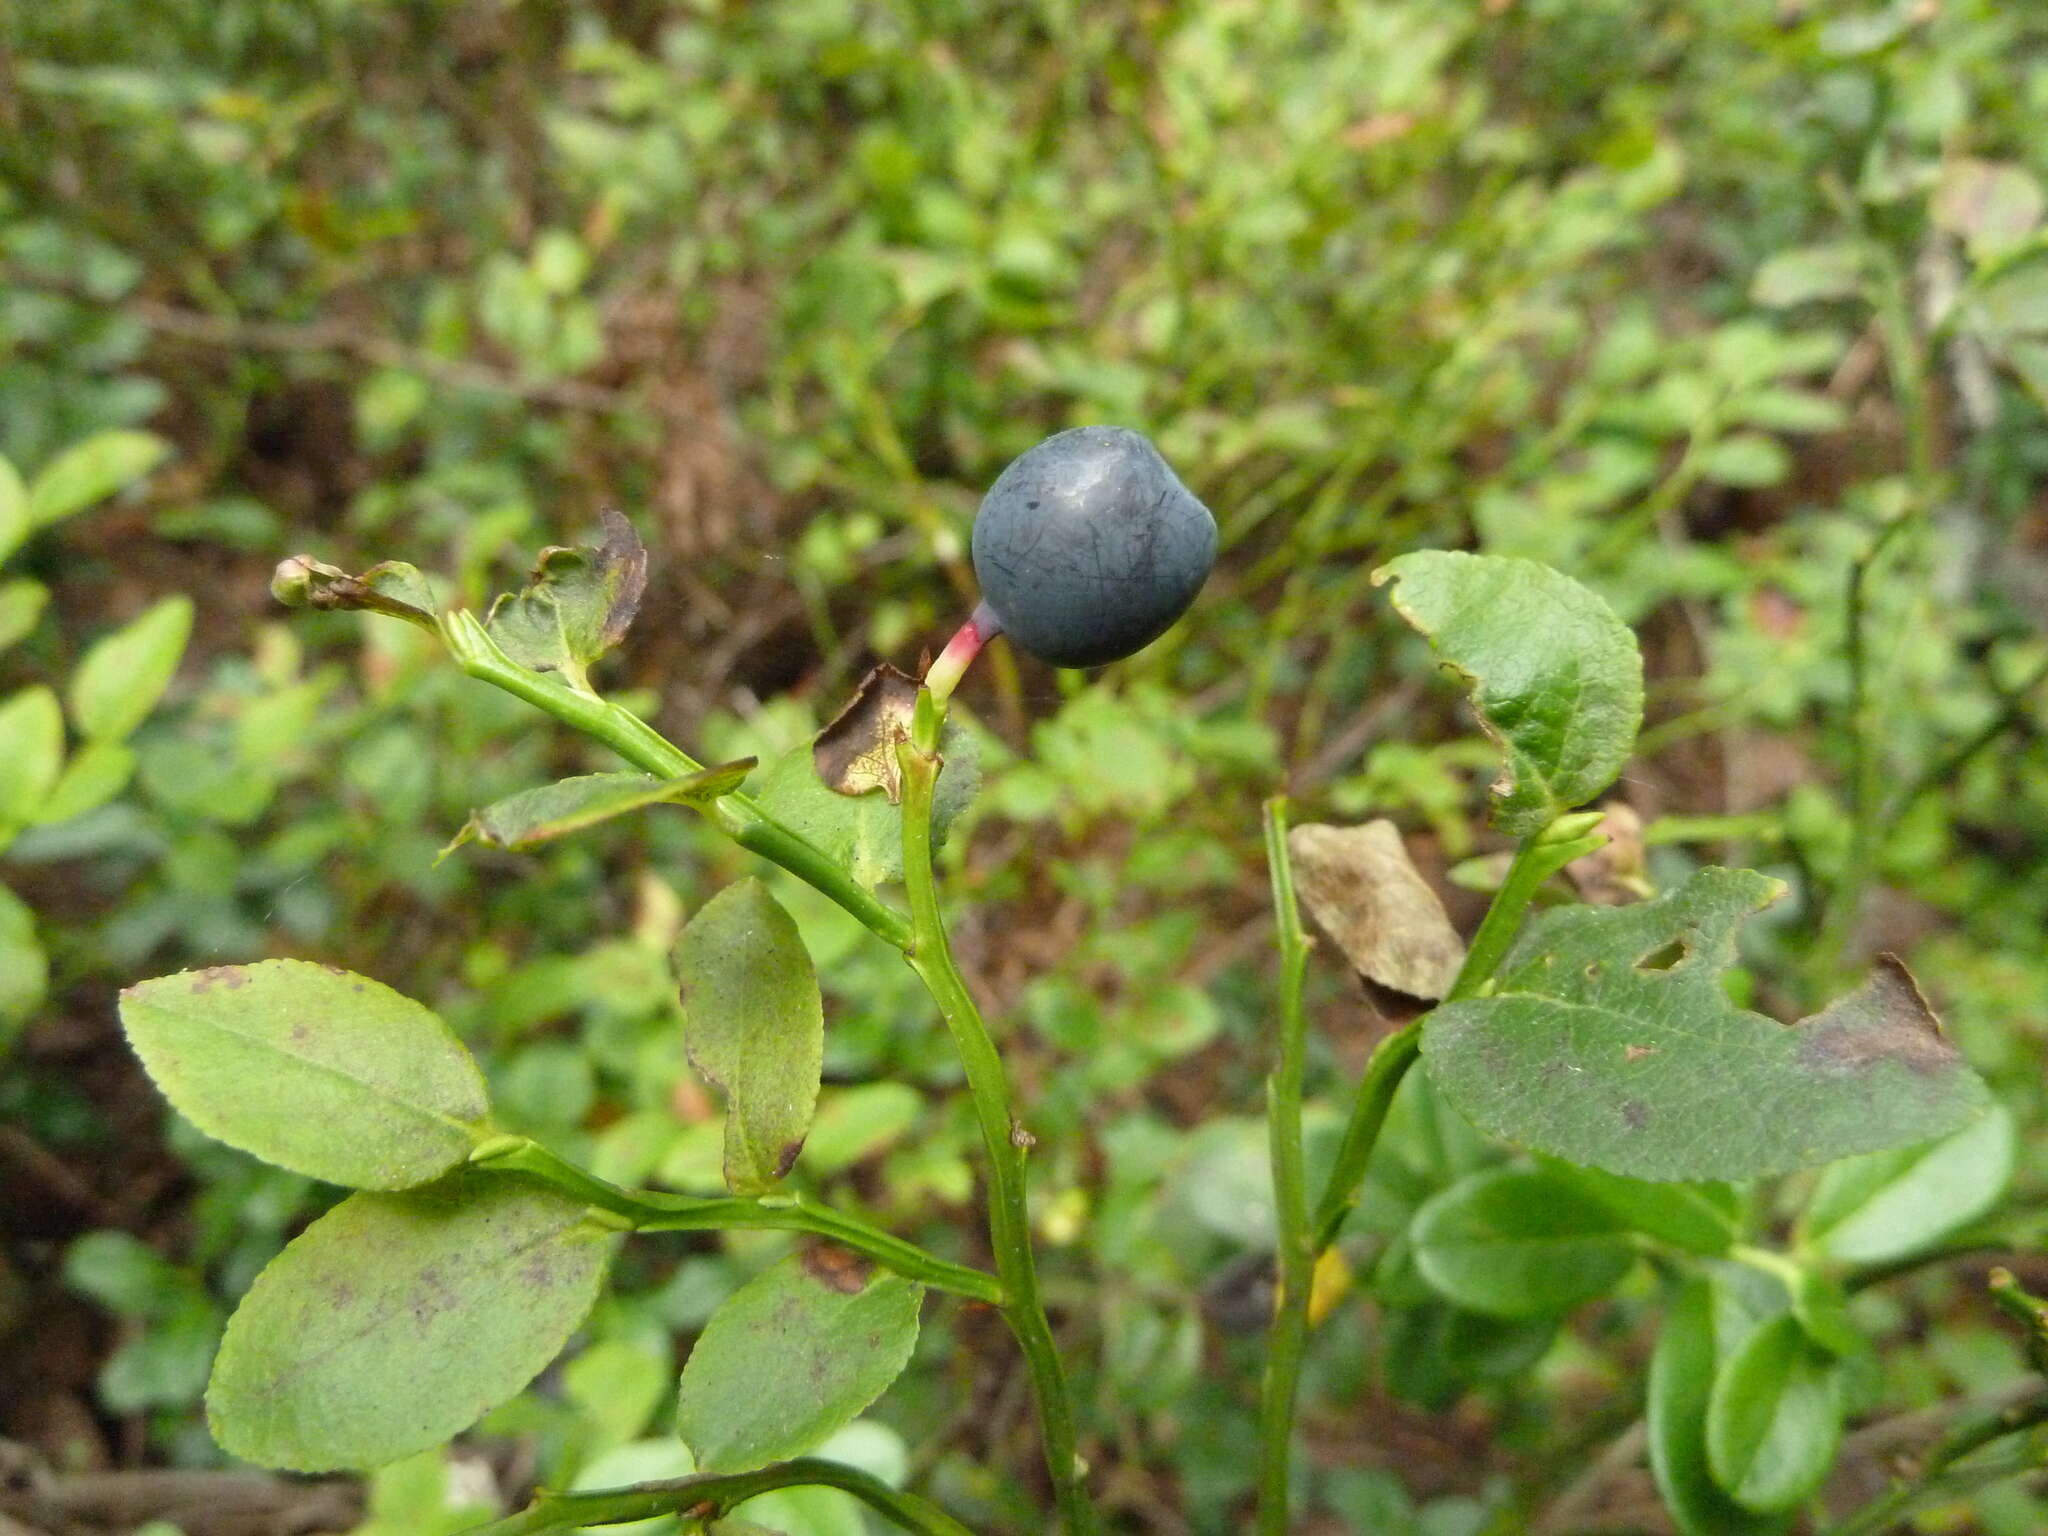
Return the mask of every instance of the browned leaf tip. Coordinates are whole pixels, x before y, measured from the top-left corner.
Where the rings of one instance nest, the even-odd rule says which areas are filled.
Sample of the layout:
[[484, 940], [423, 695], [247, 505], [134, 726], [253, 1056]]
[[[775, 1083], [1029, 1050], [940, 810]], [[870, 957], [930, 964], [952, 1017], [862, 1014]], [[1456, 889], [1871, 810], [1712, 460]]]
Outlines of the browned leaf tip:
[[786, 1143], [779, 1153], [773, 1177], [779, 1180], [787, 1176], [797, 1161], [805, 1144], [805, 1137], [799, 1137]]
[[1959, 1068], [1962, 1059], [1905, 964], [1895, 954], [1881, 953], [1864, 985], [1800, 1024], [1799, 1059], [1807, 1068], [1832, 1075], [1848, 1075], [1891, 1061], [1925, 1077]]
[[1291, 829], [1288, 840], [1296, 888], [1313, 918], [1367, 981], [1406, 997], [1432, 1001], [1444, 997], [1464, 960], [1464, 947], [1437, 894], [1416, 869], [1393, 822], [1376, 820], [1352, 827], [1306, 824]]
[[604, 537], [598, 559], [611, 593], [603, 628], [603, 641], [608, 648], [618, 645], [637, 615], [647, 584], [648, 552], [631, 523], [616, 507], [604, 507], [600, 514]]
[[839, 1294], [856, 1295], [866, 1288], [875, 1267], [871, 1262], [845, 1249], [827, 1245], [817, 1245], [804, 1250], [801, 1259], [802, 1266], [811, 1278]]
[[918, 691], [918, 682], [886, 662], [867, 673], [851, 700], [815, 739], [813, 753], [816, 772], [825, 785], [842, 794], [856, 796], [881, 788], [892, 804], [900, 800], [901, 789], [896, 744], [909, 739]]

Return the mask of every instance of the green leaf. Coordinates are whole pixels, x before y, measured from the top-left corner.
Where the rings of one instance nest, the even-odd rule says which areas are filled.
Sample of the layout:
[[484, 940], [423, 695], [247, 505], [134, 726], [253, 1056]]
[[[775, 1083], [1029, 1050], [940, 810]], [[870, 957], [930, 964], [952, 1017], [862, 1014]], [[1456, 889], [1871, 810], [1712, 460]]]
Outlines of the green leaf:
[[1786, 387], [1761, 388], [1732, 402], [1732, 410], [1744, 423], [1774, 431], [1805, 433], [1840, 430], [1848, 419], [1846, 410], [1831, 397], [1821, 393]]
[[[756, 797], [763, 809], [819, 847], [869, 889], [902, 878], [901, 811], [881, 789], [852, 796], [833, 790], [818, 774], [814, 745], [806, 743], [786, 751], [770, 763], [759, 780]], [[933, 812], [935, 846], [942, 845], [953, 821], [971, 802], [980, 782], [979, 749], [973, 734], [949, 720], [942, 735], [943, 766], [935, 789]]]
[[1725, 1253], [1742, 1234], [1743, 1218], [1741, 1195], [1732, 1187], [1721, 1183], [1651, 1183], [1569, 1163], [1552, 1162], [1547, 1165], [1611, 1210], [1627, 1227], [1687, 1251], [1711, 1256]]
[[619, 644], [637, 612], [647, 577], [647, 553], [632, 525], [614, 508], [601, 512], [605, 540], [600, 546], [552, 547], [542, 551], [523, 591], [499, 596], [485, 620], [490, 635], [513, 660], [536, 671], [562, 670], [573, 680], [581, 679], [588, 665]]
[[704, 804], [737, 790], [756, 763], [751, 757], [667, 781], [650, 775], [623, 772], [582, 775], [520, 792], [475, 813], [449, 845], [450, 850], [472, 840], [499, 847], [522, 850], [633, 811], [661, 803]]
[[862, 1273], [830, 1249], [786, 1258], [753, 1279], [718, 1308], [694, 1347], [682, 1373], [677, 1429], [704, 1472], [736, 1473], [803, 1453], [864, 1411], [904, 1369], [916, 1340], [923, 1287], [892, 1273]]
[[488, 1109], [483, 1080], [467, 1051], [446, 1024], [419, 1004], [366, 977], [301, 961], [277, 960], [246, 966], [221, 966], [149, 980], [123, 992], [119, 1011], [129, 1039], [153, 1080], [180, 1113], [213, 1138], [310, 1177], [364, 1189], [400, 1189], [426, 1182], [465, 1160], [475, 1145]]
[[906, 1082], [884, 1081], [833, 1089], [822, 1096], [804, 1147], [805, 1168], [812, 1177], [824, 1177], [842, 1171], [893, 1143], [916, 1124], [924, 1108], [924, 1097]]
[[1503, 1318], [1535, 1318], [1560, 1314], [1611, 1289], [1634, 1263], [1635, 1253], [1620, 1219], [1607, 1206], [1561, 1176], [1544, 1169], [1492, 1169], [1466, 1177], [1427, 1201], [1415, 1215], [1409, 1231], [1416, 1265], [1426, 1281], [1447, 1299], [1467, 1309]]
[[585, 1425], [584, 1456], [600, 1455], [636, 1438], [665, 1404], [674, 1385], [674, 1364], [665, 1335], [657, 1335], [659, 1349], [645, 1341], [611, 1337], [583, 1350], [561, 1370], [563, 1394], [575, 1408]]
[[807, 742], [791, 749], [769, 763], [759, 783], [756, 798], [762, 809], [816, 845], [868, 889], [902, 877], [901, 809], [880, 793], [846, 796], [833, 791], [820, 779], [814, 766], [812, 746]]
[[595, 1303], [610, 1247], [579, 1200], [516, 1176], [471, 1173], [403, 1194], [355, 1194], [308, 1227], [259, 1275], [226, 1330], [208, 1392], [209, 1421], [223, 1449], [260, 1464], [303, 1471], [374, 1467], [441, 1443], [522, 1388], [552, 1360]]
[[2013, 1117], [2000, 1105], [1991, 1112], [1948, 1138], [1840, 1162], [1825, 1171], [1811, 1198], [1804, 1220], [1805, 1239], [1824, 1255], [1851, 1264], [1883, 1264], [1928, 1248], [1993, 1208], [2012, 1177], [2017, 1149]]
[[63, 1273], [65, 1284], [120, 1316], [142, 1318], [166, 1314], [193, 1292], [193, 1281], [146, 1244], [126, 1231], [100, 1230], [83, 1235], [70, 1245], [64, 1256]]
[[1402, 618], [1426, 636], [1444, 664], [1468, 686], [1481, 726], [1505, 754], [1505, 774], [1493, 785], [1495, 825], [1518, 836], [1538, 831], [1557, 815], [1593, 798], [1614, 781], [1629, 757], [1642, 716], [1642, 668], [1634, 636], [1595, 593], [1533, 560], [1425, 550], [1398, 558], [1372, 574], [1375, 585], [1395, 581], [1393, 601]]
[[1785, 1286], [1793, 1315], [1810, 1340], [1837, 1357], [1867, 1356], [1873, 1351], [1869, 1339], [1860, 1331], [1849, 1314], [1846, 1291], [1832, 1279], [1810, 1268], [1798, 1266], [1796, 1278], [1787, 1277]]
[[5, 456], [0, 456], [0, 565], [4, 563], [27, 538], [33, 527], [30, 518], [27, 491], [15, 466]]
[[1760, 488], [1778, 484], [1790, 472], [1791, 458], [1786, 449], [1773, 438], [1752, 432], [1738, 432], [1716, 441], [1702, 454], [1701, 467], [1706, 478], [1721, 484], [1745, 488]]
[[1740, 1181], [1943, 1135], [1971, 1122], [1989, 1104], [1987, 1090], [1945, 1036], [1902, 965], [1885, 956], [1862, 988], [1792, 1029], [1733, 1004], [1720, 975], [1734, 961], [1739, 924], [1778, 895], [1779, 883], [1753, 872], [1709, 868], [1662, 898], [1628, 907], [1560, 909], [1538, 919], [1508, 958], [1492, 995], [1445, 1005], [1427, 1017], [1422, 1051], [1430, 1077], [1457, 1109], [1490, 1135], [1574, 1162], [1641, 1179]]
[[822, 1006], [814, 970], [795, 922], [758, 880], [748, 879], [725, 889], [699, 910], [677, 941], [675, 959], [681, 989], [686, 1049], [697, 1070], [724, 1091], [726, 1102], [724, 1172], [728, 1186], [738, 1194], [766, 1193], [788, 1172], [802, 1148], [817, 1099], [823, 1052]]
[[57, 455], [34, 479], [27, 494], [30, 527], [42, 527], [83, 510], [141, 479], [168, 457], [172, 445], [154, 434], [133, 430], [110, 430], [91, 436]]
[[136, 753], [122, 741], [91, 741], [69, 759], [55, 785], [37, 809], [33, 818], [36, 825], [55, 824], [76, 817], [107, 803], [123, 790], [133, 775], [137, 761]]
[[26, 578], [0, 583], [0, 651], [14, 645], [33, 630], [48, 601], [49, 590], [39, 582]]
[[1811, 301], [1854, 297], [1861, 291], [1868, 268], [1868, 252], [1860, 243], [1844, 242], [1787, 249], [1773, 255], [1760, 266], [1752, 280], [1750, 296], [1758, 305], [1783, 309]]
[[72, 718], [82, 734], [94, 741], [121, 741], [131, 734], [151, 712], [167, 687], [184, 652], [193, 622], [193, 603], [180, 594], [163, 600], [128, 624], [90, 647], [70, 680], [69, 701]]
[[445, 1450], [438, 1448], [377, 1469], [367, 1480], [365, 1522], [353, 1528], [348, 1536], [456, 1536], [492, 1519], [499, 1512], [494, 1499], [482, 1496], [466, 1464]]
[[1386, 1310], [1381, 1348], [1381, 1371], [1389, 1393], [1434, 1413], [1444, 1411], [1474, 1384], [1514, 1378], [1533, 1366], [1550, 1346], [1558, 1331], [1556, 1319], [1508, 1320], [1476, 1313], [1433, 1298], [1417, 1306], [1392, 1305]]
[[1722, 1363], [1713, 1380], [1706, 1427], [1708, 1461], [1717, 1484], [1745, 1508], [1764, 1515], [1792, 1509], [1817, 1487], [1832, 1463], [1841, 1432], [1841, 1410], [1828, 1357], [1809, 1342], [1796, 1318], [1785, 1314], [1758, 1327]]
[[1790, 1525], [1790, 1517], [1762, 1517], [1736, 1506], [1712, 1479], [1706, 1447], [1706, 1432], [1711, 1392], [1720, 1355], [1713, 1284], [1703, 1276], [1688, 1280], [1665, 1321], [1649, 1366], [1646, 1412], [1649, 1455], [1654, 1478], [1667, 1510], [1682, 1536], [1774, 1536]]
[[4, 1051], [43, 1002], [48, 988], [48, 961], [37, 937], [32, 910], [4, 884], [0, 884], [0, 1053]]
[[190, 1294], [177, 1307], [152, 1320], [145, 1330], [130, 1336], [103, 1365], [96, 1382], [100, 1399], [112, 1413], [127, 1415], [158, 1407], [184, 1408], [196, 1403], [202, 1395], [221, 1334], [220, 1314], [204, 1294]]
[[63, 760], [63, 717], [55, 692], [42, 684], [23, 688], [0, 703], [0, 842], [4, 842], [7, 830], [30, 822], [58, 779]]

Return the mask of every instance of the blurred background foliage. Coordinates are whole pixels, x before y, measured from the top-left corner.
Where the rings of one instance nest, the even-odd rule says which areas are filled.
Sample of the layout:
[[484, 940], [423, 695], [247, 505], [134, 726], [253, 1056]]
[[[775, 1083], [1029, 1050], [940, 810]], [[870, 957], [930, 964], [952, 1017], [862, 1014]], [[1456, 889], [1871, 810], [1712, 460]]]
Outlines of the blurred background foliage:
[[[666, 1431], [676, 1362], [715, 1302], [787, 1242], [767, 1233], [640, 1242], [571, 1358], [454, 1449], [340, 1489], [248, 1480], [188, 1507], [151, 1501], [127, 1472], [218, 1467], [197, 1402], [222, 1316], [259, 1266], [333, 1195], [169, 1122], [118, 1038], [114, 991], [174, 967], [293, 953], [363, 970], [444, 1011], [486, 1060], [503, 1118], [620, 1180], [695, 1191], [717, 1180], [717, 1105], [683, 1063], [665, 952], [685, 915], [748, 863], [681, 816], [658, 813], [529, 855], [438, 851], [476, 805], [551, 776], [612, 766], [439, 661], [408, 627], [275, 612], [266, 577], [282, 555], [417, 561], [472, 605], [619, 504], [654, 549], [654, 587], [611, 686], [713, 761], [801, 741], [871, 662], [937, 645], [972, 601], [964, 538], [979, 492], [1014, 453], [1061, 426], [1107, 420], [1148, 431], [1221, 521], [1224, 561], [1192, 620], [1136, 660], [1085, 678], [996, 654], [964, 695], [982, 734], [986, 791], [948, 849], [963, 955], [1033, 1109], [1035, 1204], [1097, 1484], [1120, 1529], [1225, 1533], [1242, 1524], [1262, 1313], [1245, 1288], [1270, 1237], [1260, 1112], [1271, 956], [1255, 806], [1286, 785], [1307, 817], [1391, 816], [1469, 919], [1498, 843], [1478, 816], [1489, 758], [1366, 577], [1383, 557], [1430, 543], [1544, 558], [1599, 589], [1643, 635], [1652, 695], [1642, 752], [1621, 786], [1660, 884], [1703, 862], [1756, 863], [1791, 885], [1748, 957], [1756, 1004], [1794, 1018], [1884, 948], [1904, 953], [2023, 1131], [1995, 1249], [2045, 1289], [2048, 781], [2042, 689], [2048, 615], [2047, 13], [2005, 0], [1032, 0], [217, 0], [22, 0], [0, 22], [0, 456], [0, 870], [0, 1430], [56, 1530], [452, 1532], [539, 1479], [593, 1485], [681, 1471]], [[1324, 1325], [1304, 1401], [1306, 1528], [1443, 1536], [1529, 1529], [1635, 1408], [1658, 1292], [1645, 1274], [1563, 1326], [1482, 1319], [1385, 1262]], [[908, 973], [811, 892], [778, 878], [827, 983], [828, 1087], [799, 1178], [948, 1252], [971, 1250], [974, 1130], [947, 1047]], [[1024, 1379], [992, 1318], [935, 1304], [916, 1368], [833, 1452], [927, 1488], [982, 1529], [1037, 1529]], [[1997, 1390], [2027, 1369], [1966, 1258], [1858, 1294], [1857, 1319], [1885, 1340], [1874, 1416]], [[1390, 1139], [1346, 1249], [1362, 1274], [1425, 1196], [1499, 1156], [1418, 1096]], [[1329, 1132], [1379, 1023], [1354, 983], [1322, 970], [1311, 1122]], [[183, 661], [147, 721], [98, 721], [81, 675], [110, 635], [102, 674]], [[1929, 1516], [1940, 1531], [2039, 1532], [2048, 1500], [2015, 1482]], [[1660, 1530], [1646, 1479], [1620, 1472], [1576, 1529]], [[801, 1536], [863, 1528], [839, 1496], [805, 1491], [758, 1517]], [[1798, 1207], [1798, 1182], [1758, 1194], [1763, 1231]]]

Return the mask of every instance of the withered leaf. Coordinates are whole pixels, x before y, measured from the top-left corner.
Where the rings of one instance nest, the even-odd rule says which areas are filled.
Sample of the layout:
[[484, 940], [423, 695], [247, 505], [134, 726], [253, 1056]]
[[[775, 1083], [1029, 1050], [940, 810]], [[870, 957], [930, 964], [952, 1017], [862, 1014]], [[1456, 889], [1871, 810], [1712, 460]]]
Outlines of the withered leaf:
[[900, 802], [901, 786], [896, 754], [897, 744], [909, 739], [919, 686], [916, 680], [886, 662], [869, 671], [851, 700], [814, 740], [813, 759], [818, 777], [829, 787], [842, 795], [859, 796], [880, 788], [892, 805]]
[[524, 590], [496, 598], [486, 619], [490, 634], [513, 660], [536, 671], [563, 671], [575, 677], [621, 641], [636, 615], [646, 586], [648, 555], [631, 523], [616, 508], [602, 510], [603, 542], [597, 546], [549, 547], [541, 551]]
[[1434, 890], [1417, 871], [1393, 822], [1379, 818], [1351, 828], [1308, 823], [1291, 829], [1288, 840], [1296, 887], [1313, 918], [1337, 945], [1355, 969], [1372, 982], [1415, 999], [1435, 1000], [1445, 996], [1464, 959], [1464, 946]]
[[1850, 1075], [1882, 1062], [1892, 1062], [1922, 1076], [1949, 1073], [1961, 1067], [1962, 1059], [1905, 963], [1895, 954], [1879, 953], [1864, 984], [1799, 1025], [1799, 1060], [1822, 1075]]

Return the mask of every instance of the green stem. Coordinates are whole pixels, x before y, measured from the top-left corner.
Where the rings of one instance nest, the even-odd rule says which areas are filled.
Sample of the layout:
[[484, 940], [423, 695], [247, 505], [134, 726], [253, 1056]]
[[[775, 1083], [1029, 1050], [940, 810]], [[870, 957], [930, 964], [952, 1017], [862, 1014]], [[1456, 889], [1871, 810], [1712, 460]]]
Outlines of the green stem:
[[1864, 892], [1873, 878], [1881, 835], [1879, 823], [1882, 770], [1870, 713], [1866, 591], [1872, 569], [1909, 522], [1902, 516], [1884, 527], [1850, 569], [1845, 592], [1845, 657], [1850, 677], [1846, 719], [1851, 757], [1849, 775], [1850, 845], [1841, 874], [1829, 896], [1813, 953], [1816, 976], [1828, 982], [1841, 967], [1860, 915]]
[[926, 1500], [891, 1488], [869, 1475], [845, 1464], [814, 1458], [801, 1458], [738, 1474], [704, 1475], [646, 1483], [627, 1488], [571, 1493], [541, 1493], [527, 1509], [501, 1520], [471, 1528], [464, 1536], [541, 1536], [546, 1533], [574, 1531], [587, 1526], [616, 1524], [674, 1514], [696, 1523], [699, 1529], [759, 1494], [786, 1487], [823, 1486], [844, 1491], [918, 1536], [974, 1536], [969, 1529]]
[[1268, 1345], [1261, 1404], [1258, 1521], [1259, 1536], [1287, 1536], [1293, 1427], [1306, 1342], [1317, 1249], [1309, 1213], [1302, 1134], [1302, 1109], [1307, 1035], [1303, 992], [1310, 943], [1302, 929], [1288, 854], [1286, 801], [1276, 797], [1265, 804], [1264, 831], [1280, 951], [1279, 1041], [1266, 1091], [1277, 1232], [1278, 1297]]
[[1871, 717], [1865, 593], [1873, 569], [1895, 539], [1930, 516], [1946, 491], [1938, 453], [1939, 424], [1927, 349], [1914, 320], [1910, 278], [1886, 243], [1871, 239], [1866, 246], [1878, 269], [1872, 301], [1906, 435], [1909, 506], [1879, 532], [1868, 550], [1851, 566], [1845, 597], [1845, 647], [1850, 689], [1846, 720], [1851, 758], [1849, 775], [1850, 845], [1840, 877], [1829, 894], [1811, 956], [1816, 980], [1831, 986], [1843, 969], [1861, 914], [1865, 893], [1876, 876], [1879, 852], [1889, 828], [1884, 825], [1883, 774], [1878, 735]]
[[[1955, 1464], [1998, 1441], [2048, 1423], [2048, 1389], [2030, 1398], [1965, 1421], [1921, 1458], [1918, 1474], [1912, 1481], [1900, 1484], [1826, 1529], [1822, 1536], [1876, 1536], [1891, 1529], [1916, 1502], [1938, 1491], [1951, 1473], [1972, 1479], [1978, 1468], [1958, 1469]], [[2031, 1456], [2015, 1466], [1996, 1469], [2002, 1474], [2021, 1472], [2037, 1464]]]
[[1062, 1522], [1070, 1536], [1087, 1536], [1097, 1525], [1084, 1493], [1073, 1408], [1039, 1290], [1027, 1208], [1026, 1151], [1032, 1141], [1014, 1114], [1005, 1067], [954, 960], [938, 899], [933, 863], [932, 808], [942, 761], [938, 749], [945, 708], [921, 688], [911, 740], [899, 743], [904, 879], [909, 898], [912, 935], [905, 957], [936, 1003], [959, 1052], [978, 1118], [989, 1165], [989, 1226], [996, 1267], [1006, 1298], [1002, 1311], [1025, 1357], [1037, 1401], [1044, 1452]]
[[1381, 1040], [1368, 1060], [1330, 1177], [1317, 1208], [1314, 1229], [1314, 1246], [1318, 1255], [1334, 1243], [1348, 1217], [1398, 1087], [1420, 1052], [1422, 1020], [1416, 1018]]
[[[606, 745], [642, 771], [667, 779], [699, 772], [703, 766], [625, 708], [521, 667], [504, 654], [472, 614], [457, 610], [444, 616], [443, 633], [450, 651], [468, 674], [505, 690]], [[776, 819], [745, 794], [722, 795], [701, 808], [703, 814], [738, 844], [786, 869], [834, 901], [882, 939], [900, 950], [910, 943], [910, 926], [902, 913], [876, 897], [825, 852]]]
[[[1591, 831], [1601, 819], [1598, 811], [1565, 814], [1523, 839], [1443, 1002], [1454, 1003], [1477, 995], [1492, 978], [1507, 953], [1529, 905], [1544, 882], [1571, 861], [1601, 846], [1601, 839]], [[1323, 1196], [1317, 1208], [1316, 1247], [1318, 1254], [1336, 1240], [1363, 1180], [1394, 1095], [1420, 1051], [1423, 1019], [1418, 1018], [1382, 1040], [1369, 1060]]]
[[912, 1243], [795, 1193], [756, 1197], [736, 1196], [710, 1198], [623, 1189], [577, 1168], [538, 1143], [523, 1137], [504, 1137], [482, 1144], [472, 1156], [473, 1165], [486, 1171], [523, 1173], [538, 1178], [621, 1219], [640, 1232], [761, 1229], [809, 1232], [867, 1256], [889, 1270], [928, 1285], [999, 1307], [1006, 1297], [998, 1280], [984, 1271], [943, 1260]]

